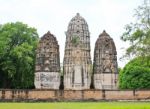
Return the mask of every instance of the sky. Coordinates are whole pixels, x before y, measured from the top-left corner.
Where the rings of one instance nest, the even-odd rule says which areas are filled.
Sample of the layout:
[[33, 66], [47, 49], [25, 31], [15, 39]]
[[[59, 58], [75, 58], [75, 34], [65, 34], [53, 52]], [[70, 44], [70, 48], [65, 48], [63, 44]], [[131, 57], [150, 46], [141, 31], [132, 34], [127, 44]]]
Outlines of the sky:
[[55, 35], [58, 41], [60, 48], [60, 61], [62, 64], [64, 55], [65, 39], [66, 39], [65, 32], [72, 17], [74, 17], [78, 12], [87, 22], [89, 27], [91, 43], [91, 51], [92, 61], [93, 59], [93, 55], [94, 51], [95, 43], [100, 33], [104, 30], [112, 37], [116, 45], [117, 50], [118, 66], [122, 67], [129, 61], [125, 60], [120, 60], [129, 44], [120, 40], [120, 37], [125, 31], [124, 27], [131, 22], [134, 21], [133, 15], [135, 14], [135, 10], [139, 5], [143, 3], [143, 0], [0, 0], [0, 24], [4, 24], [8, 22], [13, 22], [20, 21], [26, 24], [27, 24], [31, 27], [35, 27], [36, 28], [39, 35], [41, 38], [48, 31]]

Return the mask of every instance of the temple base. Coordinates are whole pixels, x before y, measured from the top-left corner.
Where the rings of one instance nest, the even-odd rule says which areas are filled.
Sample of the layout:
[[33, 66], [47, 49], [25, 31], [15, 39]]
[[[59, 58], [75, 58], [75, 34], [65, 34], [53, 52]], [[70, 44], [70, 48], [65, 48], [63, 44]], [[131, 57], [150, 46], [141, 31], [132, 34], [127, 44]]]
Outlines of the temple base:
[[118, 74], [106, 73], [102, 74], [94, 74], [94, 85], [95, 89], [110, 89], [112, 90], [115, 89], [113, 90], [117, 89], [117, 82], [116, 77], [117, 79]]
[[59, 89], [60, 83], [60, 73], [58, 72], [36, 72], [35, 75], [35, 81], [34, 82], [36, 90], [37, 89]]

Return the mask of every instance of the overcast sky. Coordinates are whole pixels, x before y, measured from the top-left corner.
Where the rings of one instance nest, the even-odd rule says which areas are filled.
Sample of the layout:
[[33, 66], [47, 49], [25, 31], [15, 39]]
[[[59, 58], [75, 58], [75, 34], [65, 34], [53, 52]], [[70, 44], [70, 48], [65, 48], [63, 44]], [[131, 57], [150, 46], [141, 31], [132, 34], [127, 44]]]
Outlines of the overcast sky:
[[119, 58], [123, 55], [124, 51], [122, 48], [124, 48], [128, 46], [128, 44], [120, 40], [120, 37], [124, 31], [124, 26], [132, 21], [133, 21], [133, 15], [135, 11], [133, 10], [135, 9], [141, 4], [143, 0], [0, 0], [0, 24], [3, 24], [9, 22], [13, 22], [20, 21], [29, 25], [29, 26], [37, 28], [40, 37], [44, 35], [47, 31], [49, 31], [57, 37], [58, 42], [60, 46], [60, 60], [62, 64], [63, 60], [64, 54], [65, 41], [66, 37], [64, 32], [68, 30], [67, 29], [68, 24], [72, 17], [73, 17], [77, 14], [75, 13], [80, 13], [81, 16], [84, 17], [88, 24], [90, 33], [91, 41], [91, 51], [92, 61], [93, 59], [93, 54], [94, 50], [95, 42], [101, 32], [105, 29], [108, 34], [114, 39], [116, 45], [118, 56], [117, 54], [118, 60], [118, 64], [121, 68], [122, 67], [126, 64], [127, 61], [120, 61]]

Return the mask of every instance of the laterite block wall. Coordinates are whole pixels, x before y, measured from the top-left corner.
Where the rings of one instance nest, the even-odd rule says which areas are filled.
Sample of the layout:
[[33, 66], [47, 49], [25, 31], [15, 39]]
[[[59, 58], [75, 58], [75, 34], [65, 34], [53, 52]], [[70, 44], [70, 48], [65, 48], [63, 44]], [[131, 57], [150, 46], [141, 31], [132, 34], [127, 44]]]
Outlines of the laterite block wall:
[[22, 90], [24, 89], [0, 89], [0, 101], [29, 101], [27, 100], [33, 101], [37, 101], [41, 100], [46, 101], [67, 101], [78, 100], [82, 101], [87, 100], [150, 100], [150, 90], [135, 90], [137, 91], [129, 90], [93, 90], [49, 90], [43, 89], [45, 90], [40, 89], [26, 90], [28, 89]]

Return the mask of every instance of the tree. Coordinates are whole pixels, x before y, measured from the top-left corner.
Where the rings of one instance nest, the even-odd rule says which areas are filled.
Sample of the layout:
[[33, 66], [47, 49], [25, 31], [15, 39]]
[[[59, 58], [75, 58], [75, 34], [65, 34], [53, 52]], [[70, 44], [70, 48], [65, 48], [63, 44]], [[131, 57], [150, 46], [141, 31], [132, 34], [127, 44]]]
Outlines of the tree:
[[[145, 60], [144, 62], [142, 57], [137, 57], [139, 58], [136, 58], [130, 61], [121, 71], [119, 75], [119, 87], [122, 89], [150, 89], [150, 64], [149, 66]], [[150, 61], [149, 59], [148, 61]]]
[[132, 23], [129, 24], [125, 26], [125, 30], [126, 30], [121, 37], [121, 40], [130, 42], [130, 44], [129, 48], [127, 48], [126, 52], [125, 57], [128, 56], [138, 57], [139, 56], [143, 57], [143, 59], [148, 60], [150, 60], [150, 2], [146, 2], [145, 0], [145, 3], [137, 8], [135, 16], [136, 18], [136, 22]]
[[0, 26], [0, 87], [3, 88], [30, 88], [34, 86], [33, 84], [34, 78], [34, 71], [35, 55], [35, 51], [38, 40], [38, 36], [37, 32], [35, 28], [27, 27], [29, 26], [20, 22], [15, 22], [17, 23], [8, 23]]
[[118, 67], [118, 72], [120, 73], [122, 69], [121, 67]]

